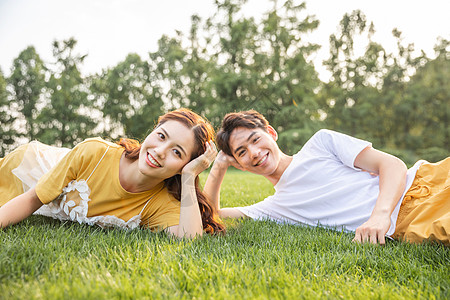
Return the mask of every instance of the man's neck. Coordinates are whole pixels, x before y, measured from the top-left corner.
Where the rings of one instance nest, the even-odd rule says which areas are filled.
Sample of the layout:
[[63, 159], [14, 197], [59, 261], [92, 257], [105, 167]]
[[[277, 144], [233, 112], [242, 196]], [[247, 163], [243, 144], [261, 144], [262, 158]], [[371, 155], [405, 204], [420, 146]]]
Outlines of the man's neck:
[[276, 185], [287, 168], [291, 162], [294, 156], [290, 156], [280, 151], [280, 159], [276, 171], [270, 175], [265, 176], [274, 186]]

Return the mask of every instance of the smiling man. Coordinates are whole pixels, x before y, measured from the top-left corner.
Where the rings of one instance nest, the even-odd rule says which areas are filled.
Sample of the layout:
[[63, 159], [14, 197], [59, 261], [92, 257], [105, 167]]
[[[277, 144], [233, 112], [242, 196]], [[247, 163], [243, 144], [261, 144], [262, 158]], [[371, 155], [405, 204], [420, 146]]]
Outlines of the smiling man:
[[[277, 133], [260, 113], [253, 110], [227, 114], [222, 123], [222, 127], [217, 135], [217, 142], [222, 151], [218, 155], [205, 185], [205, 191], [211, 198], [220, 216], [236, 218], [247, 217], [258, 220], [268, 219], [283, 223], [317, 226], [355, 232], [354, 241], [384, 244], [386, 236], [413, 242], [421, 242], [427, 239], [440, 241], [448, 245], [450, 228], [450, 194], [449, 179], [450, 157], [435, 165], [419, 160], [409, 171], [400, 159], [372, 148], [371, 143], [340, 133], [329, 130], [320, 130], [307, 142], [297, 154], [290, 156], [282, 152], [276, 143]], [[231, 165], [245, 171], [264, 176], [274, 185], [275, 194], [255, 204], [246, 207], [220, 208], [220, 187], [227, 169]]]

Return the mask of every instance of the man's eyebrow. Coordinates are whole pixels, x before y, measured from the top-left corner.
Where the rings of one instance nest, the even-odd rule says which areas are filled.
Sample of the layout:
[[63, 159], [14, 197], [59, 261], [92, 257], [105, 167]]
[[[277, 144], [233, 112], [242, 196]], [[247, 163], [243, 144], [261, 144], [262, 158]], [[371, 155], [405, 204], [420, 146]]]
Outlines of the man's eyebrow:
[[[247, 139], [247, 143], [248, 142], [257, 132], [252, 132]], [[236, 154], [242, 147], [243, 149], [243, 146], [239, 146], [234, 152]]]
[[[186, 157], [187, 156], [186, 152], [182, 146], [178, 144], [175, 145], [180, 148], [180, 149], [183, 153]], [[167, 138], [170, 138], [170, 136], [164, 128], [160, 127], [162, 131], [163, 131]]]

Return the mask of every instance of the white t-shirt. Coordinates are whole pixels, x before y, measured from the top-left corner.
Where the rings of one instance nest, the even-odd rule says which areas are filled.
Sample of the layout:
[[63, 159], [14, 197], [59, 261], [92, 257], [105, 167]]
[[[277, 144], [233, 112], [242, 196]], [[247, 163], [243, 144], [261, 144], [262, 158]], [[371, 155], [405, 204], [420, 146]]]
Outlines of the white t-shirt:
[[[379, 177], [354, 167], [354, 162], [358, 154], [364, 149], [371, 146], [371, 143], [340, 133], [329, 130], [322, 129], [313, 136], [293, 158], [291, 162], [275, 186], [275, 194], [254, 205], [237, 208], [244, 214], [254, 219], [267, 219], [294, 224], [303, 224], [313, 226], [320, 226], [347, 231], [354, 231], [369, 218], [375, 205], [379, 191]], [[423, 161], [418, 161], [407, 173], [406, 187], [391, 216], [391, 226], [386, 235], [393, 235], [399, 209], [404, 195], [411, 185], [418, 168]]]

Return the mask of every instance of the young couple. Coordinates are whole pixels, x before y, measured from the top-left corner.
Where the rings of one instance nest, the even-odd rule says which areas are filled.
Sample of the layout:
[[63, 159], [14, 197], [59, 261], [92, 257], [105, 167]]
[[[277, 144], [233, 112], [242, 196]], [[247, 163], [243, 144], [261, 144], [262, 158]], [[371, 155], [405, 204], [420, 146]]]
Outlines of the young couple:
[[[416, 242], [436, 240], [448, 245], [450, 228], [449, 183], [450, 157], [436, 165], [421, 161], [408, 171], [399, 159], [372, 148], [370, 143], [342, 134], [327, 130], [318, 131], [303, 147], [301, 151], [292, 157], [283, 153], [276, 144], [277, 134], [261, 114], [251, 111], [227, 114], [216, 139], [221, 150], [219, 155], [212, 141], [214, 132], [210, 124], [190, 110], [180, 109], [160, 117], [158, 124], [142, 144], [129, 140], [121, 140], [118, 146], [99, 139], [88, 139], [71, 150], [46, 146], [35, 142], [20, 147], [0, 161], [0, 228], [16, 223], [34, 213], [94, 225], [133, 228], [140, 226], [165, 230], [178, 237], [193, 237], [208, 233], [224, 232], [224, 227], [216, 218], [217, 212], [220, 217], [267, 219], [296, 224], [329, 227], [335, 229], [355, 232], [354, 241], [385, 244], [385, 236]], [[266, 177], [275, 187], [275, 194], [252, 206], [232, 208], [220, 208], [219, 192], [223, 178], [229, 165]], [[217, 156], [202, 193], [198, 186], [198, 176]]]

